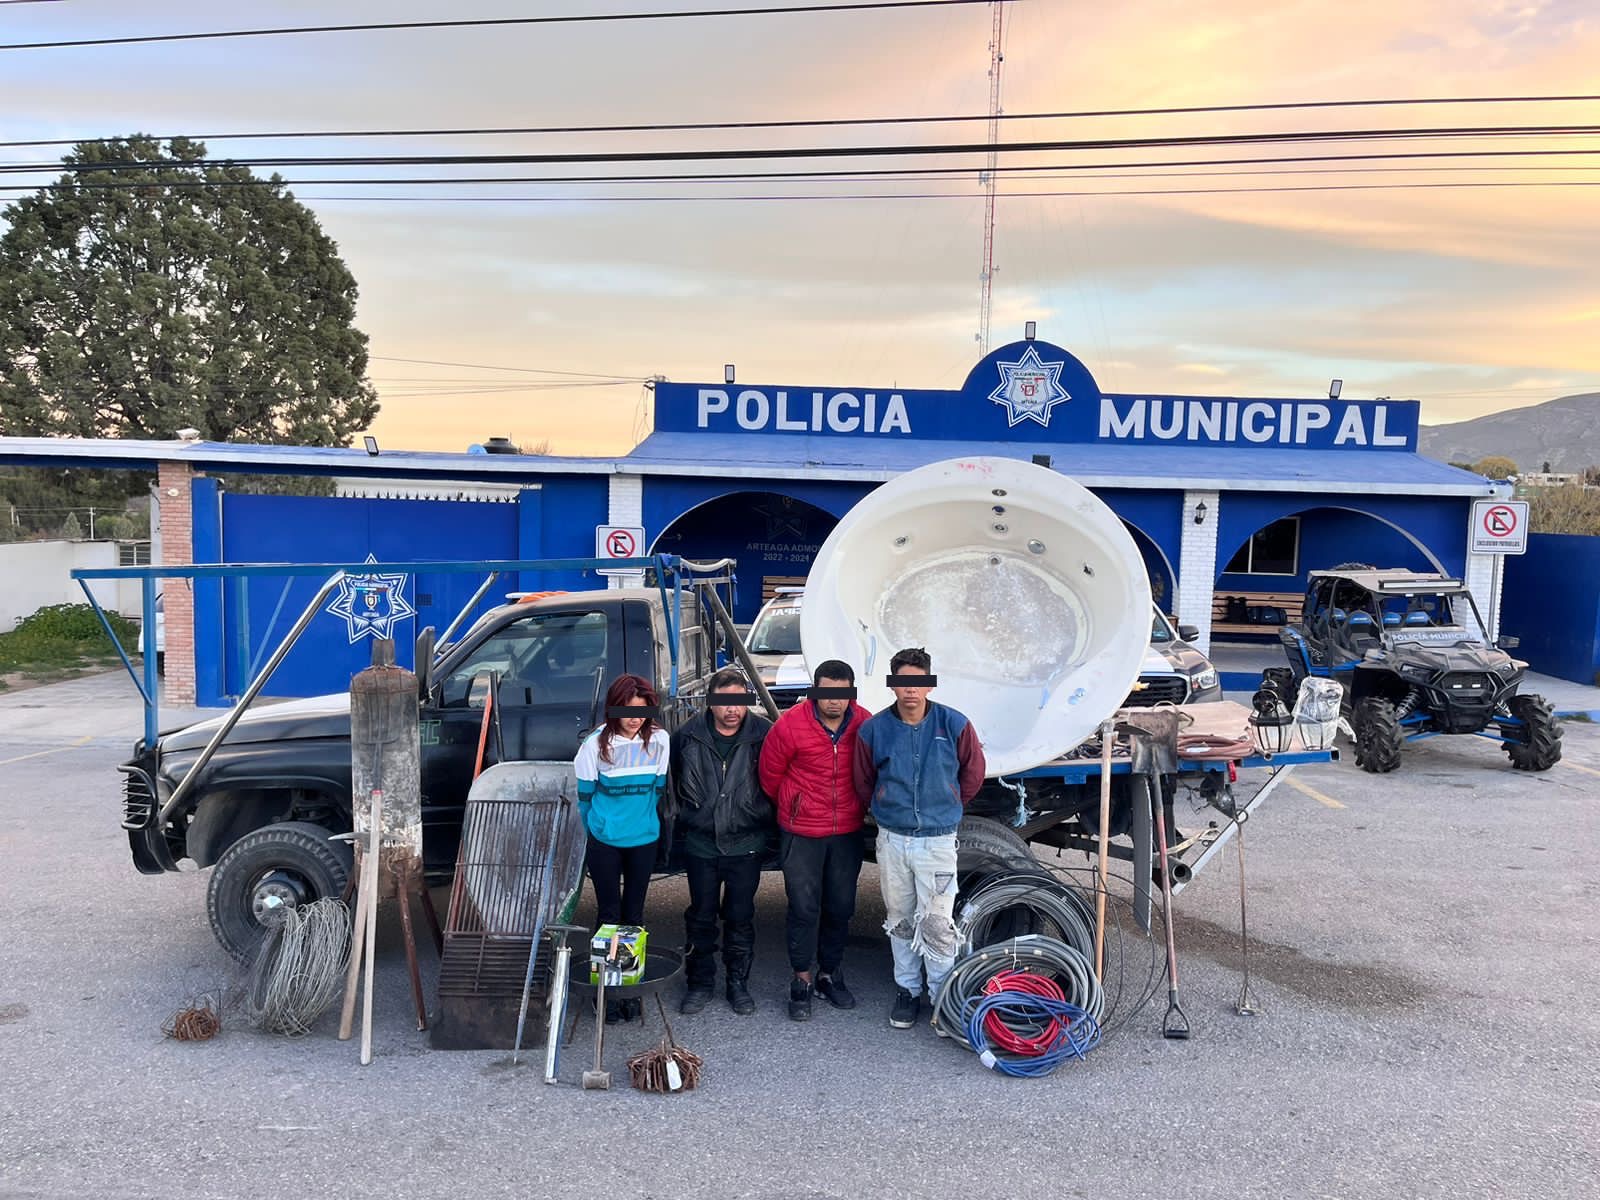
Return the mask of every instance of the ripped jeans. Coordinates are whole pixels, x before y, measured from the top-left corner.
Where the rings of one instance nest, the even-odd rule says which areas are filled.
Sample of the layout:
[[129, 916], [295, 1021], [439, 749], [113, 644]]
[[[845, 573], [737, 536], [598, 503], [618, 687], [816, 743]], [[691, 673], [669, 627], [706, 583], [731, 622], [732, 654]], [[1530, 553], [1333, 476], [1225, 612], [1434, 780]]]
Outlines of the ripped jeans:
[[877, 863], [887, 914], [884, 927], [890, 938], [896, 984], [916, 996], [922, 993], [925, 967], [929, 998], [935, 997], [954, 963], [958, 943], [952, 914], [956, 895], [957, 850], [955, 834], [927, 837], [908, 836], [880, 829], [876, 841]]

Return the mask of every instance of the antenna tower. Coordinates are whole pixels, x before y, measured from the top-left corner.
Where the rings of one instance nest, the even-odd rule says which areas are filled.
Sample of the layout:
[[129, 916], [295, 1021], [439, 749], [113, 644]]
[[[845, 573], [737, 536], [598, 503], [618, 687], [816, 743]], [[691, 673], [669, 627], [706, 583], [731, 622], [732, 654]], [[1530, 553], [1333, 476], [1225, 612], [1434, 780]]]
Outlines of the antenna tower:
[[992, 28], [989, 46], [991, 59], [988, 76], [990, 85], [988, 135], [989, 148], [987, 170], [980, 173], [980, 182], [985, 186], [985, 210], [980, 300], [980, 328], [977, 338], [980, 345], [980, 359], [989, 352], [994, 268], [993, 250], [995, 223], [998, 150], [1001, 76], [1003, 61], [1002, 42], [1003, 0], [995, 0], [992, 4]]

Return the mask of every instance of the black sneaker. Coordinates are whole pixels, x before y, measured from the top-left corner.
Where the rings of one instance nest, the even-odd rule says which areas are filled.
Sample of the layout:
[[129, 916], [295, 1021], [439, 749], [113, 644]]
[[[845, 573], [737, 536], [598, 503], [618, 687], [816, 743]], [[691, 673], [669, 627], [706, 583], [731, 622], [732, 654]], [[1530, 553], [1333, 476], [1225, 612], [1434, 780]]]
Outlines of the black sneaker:
[[856, 1005], [856, 999], [845, 983], [841, 973], [836, 971], [829, 974], [818, 974], [815, 984], [816, 994], [822, 997], [835, 1007], [841, 1009], [853, 1009]]
[[694, 1015], [703, 1011], [712, 998], [713, 989], [711, 984], [694, 983], [689, 986], [680, 1004], [680, 1013], [687, 1015]]
[[920, 997], [912, 995], [907, 989], [899, 988], [889, 1019], [890, 1026], [897, 1029], [911, 1029], [916, 1022], [920, 1008]]
[[756, 1003], [743, 979], [729, 978], [726, 987], [726, 998], [734, 1013], [741, 1016], [753, 1014], [756, 1010]]
[[810, 1021], [812, 1015], [812, 1002], [813, 986], [810, 981], [796, 977], [792, 980], [788, 1005], [788, 1013], [790, 1020], [798, 1022]]

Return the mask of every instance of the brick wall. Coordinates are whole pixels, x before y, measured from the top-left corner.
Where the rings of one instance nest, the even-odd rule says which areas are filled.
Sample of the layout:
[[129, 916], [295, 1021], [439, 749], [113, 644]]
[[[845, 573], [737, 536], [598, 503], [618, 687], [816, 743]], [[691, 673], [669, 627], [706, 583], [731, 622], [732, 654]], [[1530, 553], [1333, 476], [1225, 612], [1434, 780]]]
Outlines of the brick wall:
[[[194, 650], [194, 624], [192, 584], [190, 580], [170, 579], [163, 584], [165, 617], [165, 701], [170, 704], [193, 705], [196, 701], [196, 674]], [[161, 538], [161, 565], [172, 566], [192, 564], [192, 470], [187, 464], [164, 462], [159, 465], [157, 491]]]
[[[1214, 491], [1189, 491], [1184, 496], [1180, 554], [1178, 567], [1177, 600], [1174, 611], [1179, 623], [1195, 625], [1201, 632], [1196, 644], [1206, 653], [1210, 650], [1213, 594], [1216, 576], [1216, 543], [1220, 517], [1219, 494]], [[1206, 512], [1201, 524], [1195, 524], [1196, 511], [1201, 503], [1205, 504]]]

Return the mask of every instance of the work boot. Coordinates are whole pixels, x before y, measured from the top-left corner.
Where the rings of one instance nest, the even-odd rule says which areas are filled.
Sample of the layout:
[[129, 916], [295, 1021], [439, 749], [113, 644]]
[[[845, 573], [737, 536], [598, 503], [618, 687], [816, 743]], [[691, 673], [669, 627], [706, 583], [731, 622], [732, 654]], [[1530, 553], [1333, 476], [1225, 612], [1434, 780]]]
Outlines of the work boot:
[[840, 1009], [853, 1009], [856, 1005], [856, 999], [846, 985], [841, 972], [836, 970], [829, 973], [819, 973], [816, 978], [815, 987], [816, 994], [824, 998], [833, 1006]]
[[624, 1002], [611, 998], [607, 998], [605, 1005], [604, 1023], [608, 1025], [621, 1024], [625, 1018], [624, 1013]]
[[713, 997], [713, 984], [709, 981], [691, 981], [680, 1004], [680, 1013], [687, 1015], [694, 1015], [702, 1012]]
[[623, 1019], [626, 1021], [643, 1020], [643, 1004], [642, 999], [636, 997], [627, 999], [622, 1002]]
[[890, 1026], [897, 1029], [911, 1029], [916, 1022], [920, 1008], [920, 997], [914, 995], [904, 988], [898, 988], [895, 1001], [889, 1019]]
[[746, 980], [742, 977], [729, 976], [726, 986], [726, 998], [735, 1014], [743, 1016], [753, 1014], [756, 1010], [756, 1003], [747, 986]]
[[790, 1020], [798, 1022], [810, 1021], [812, 1015], [812, 1002], [813, 986], [810, 980], [795, 977], [791, 983], [788, 1006], [788, 1013]]

